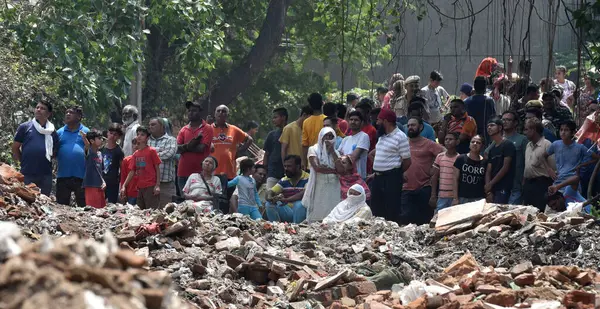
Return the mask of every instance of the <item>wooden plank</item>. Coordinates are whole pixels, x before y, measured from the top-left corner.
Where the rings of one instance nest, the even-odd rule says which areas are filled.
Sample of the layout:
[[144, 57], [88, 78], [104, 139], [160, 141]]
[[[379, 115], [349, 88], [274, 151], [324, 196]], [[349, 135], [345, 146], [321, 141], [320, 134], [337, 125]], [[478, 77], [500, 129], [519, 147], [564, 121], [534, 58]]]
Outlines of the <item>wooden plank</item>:
[[458, 205], [451, 207], [445, 208], [439, 211], [436, 223], [436, 228], [448, 225], [453, 225], [464, 222], [472, 220], [477, 217], [482, 215], [484, 211], [485, 204], [485, 200], [481, 200], [479, 201]]
[[269, 259], [271, 259], [290, 264], [300, 266], [300, 267], [307, 266], [314, 269], [319, 269], [318, 265], [317, 265], [296, 260], [289, 259], [269, 254], [265, 253], [261, 253], [256, 255], [258, 257]]

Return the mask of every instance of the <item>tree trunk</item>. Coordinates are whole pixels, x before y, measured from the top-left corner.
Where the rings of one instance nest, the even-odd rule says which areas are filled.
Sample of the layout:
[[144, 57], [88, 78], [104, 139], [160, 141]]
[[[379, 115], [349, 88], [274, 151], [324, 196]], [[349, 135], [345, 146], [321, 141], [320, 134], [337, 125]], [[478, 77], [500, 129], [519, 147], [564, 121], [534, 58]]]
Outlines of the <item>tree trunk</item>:
[[271, 0], [259, 35], [254, 45], [247, 56], [239, 66], [233, 69], [225, 76], [219, 79], [209, 95], [209, 108], [223, 104], [228, 105], [251, 84], [257, 75], [261, 73], [267, 64], [275, 54], [278, 47], [281, 42], [285, 27], [285, 20], [288, 9], [293, 0]]

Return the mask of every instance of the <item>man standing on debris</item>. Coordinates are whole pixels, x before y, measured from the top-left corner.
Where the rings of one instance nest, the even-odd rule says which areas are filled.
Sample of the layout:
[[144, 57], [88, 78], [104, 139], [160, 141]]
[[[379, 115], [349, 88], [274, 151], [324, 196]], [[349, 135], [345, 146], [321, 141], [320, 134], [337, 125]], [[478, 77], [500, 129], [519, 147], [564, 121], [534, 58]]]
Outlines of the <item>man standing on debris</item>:
[[404, 176], [406, 181], [403, 185], [402, 194], [402, 200], [401, 223], [406, 224], [413, 223], [418, 225], [428, 223], [431, 219], [433, 215], [433, 208], [429, 207], [429, 201], [432, 194], [431, 182], [430, 181], [434, 162], [437, 156], [445, 150], [443, 146], [420, 135], [423, 129], [423, 120], [416, 117], [411, 117], [408, 122], [408, 133], [410, 150], [412, 161]]
[[493, 142], [490, 147], [487, 156], [488, 162], [486, 172], [486, 183], [484, 188], [486, 195], [487, 201], [502, 204], [507, 204], [509, 200], [514, 180], [515, 170], [515, 161], [516, 151], [513, 143], [503, 138], [502, 132], [503, 130], [503, 121], [499, 118], [495, 117], [489, 121], [487, 128], [487, 132]]
[[365, 179], [367, 175], [367, 157], [370, 146], [369, 136], [365, 132], [361, 131], [364, 121], [364, 115], [357, 110], [350, 112], [348, 119], [351, 132], [351, 135], [346, 136], [343, 140], [338, 150], [342, 155], [347, 155], [352, 157], [352, 162], [356, 162], [356, 168], [358, 173], [362, 179]]
[[175, 138], [166, 133], [166, 124], [164, 123], [162, 118], [155, 117], [149, 121], [149, 130], [151, 135], [148, 141], [148, 145], [156, 150], [161, 161], [160, 167], [160, 193], [159, 204], [161, 208], [171, 201], [176, 192], [174, 183], [176, 174], [175, 169], [175, 157], [177, 153], [177, 142]]
[[288, 111], [284, 108], [277, 108], [273, 110], [272, 121], [276, 128], [267, 135], [263, 148], [265, 152], [263, 161], [267, 171], [266, 189], [269, 190], [284, 176], [283, 164], [281, 154], [281, 145], [280, 140], [283, 128], [287, 125], [288, 117]]
[[[455, 132], [446, 135], [444, 144], [446, 148], [445, 152], [441, 153], [437, 156], [433, 165], [431, 181], [432, 187], [431, 197], [429, 203], [431, 207], [436, 209], [436, 211], [452, 206], [454, 187], [457, 186], [454, 175], [454, 164], [457, 158], [456, 146], [458, 145], [459, 133]], [[438, 186], [439, 188], [439, 199], [438, 196]]]
[[85, 207], [85, 197], [82, 185], [85, 172], [85, 162], [84, 141], [80, 134], [80, 130], [87, 134], [90, 130], [80, 123], [83, 115], [82, 109], [79, 105], [67, 109], [65, 117], [65, 126], [57, 131], [60, 142], [57, 159], [58, 167], [56, 189], [56, 196], [58, 204], [70, 205], [71, 197], [71, 193], [75, 193], [76, 202], [79, 207]]
[[519, 124], [519, 119], [516, 113], [511, 111], [507, 111], [502, 114], [502, 119], [504, 131], [504, 138], [509, 141], [512, 142], [515, 147], [516, 153], [515, 160], [515, 169], [513, 185], [508, 203], [514, 205], [518, 205], [522, 204], [522, 186], [525, 163], [525, 151], [528, 143], [527, 139], [524, 135], [517, 133], [517, 128]]
[[552, 185], [553, 181], [550, 174], [554, 174], [551, 168], [550, 158], [546, 159], [544, 154], [546, 154], [552, 143], [543, 137], [544, 127], [541, 121], [537, 117], [526, 121], [524, 132], [529, 141], [526, 147], [525, 158], [524, 178], [523, 183], [523, 204], [527, 205], [531, 205], [537, 208], [542, 212], [544, 211], [547, 203], [546, 195], [544, 193], [548, 191], [548, 187]]
[[131, 142], [136, 136], [136, 131], [140, 124], [138, 119], [139, 115], [138, 109], [132, 105], [126, 105], [122, 111], [122, 120], [125, 127], [125, 134], [123, 142], [123, 151], [125, 156], [129, 156], [133, 154], [134, 150]]
[[372, 207], [373, 215], [383, 217], [387, 220], [399, 222], [401, 210], [402, 192], [399, 188], [401, 188], [404, 180], [403, 175], [406, 170], [411, 166], [411, 156], [409, 143], [407, 137], [396, 125], [396, 115], [391, 109], [382, 109], [378, 117], [378, 124], [384, 128], [385, 132], [379, 139], [375, 149], [371, 154], [374, 158], [373, 162], [374, 178], [371, 184]]
[[285, 175], [267, 194], [267, 199], [266, 210], [269, 221], [280, 222], [300, 223], [306, 219], [306, 209], [301, 203], [304, 193], [304, 189], [308, 182], [309, 174], [304, 171], [301, 167], [302, 161], [299, 155], [288, 155], [284, 160], [284, 165]]
[[202, 172], [202, 162], [210, 155], [211, 149], [211, 145], [213, 138], [213, 130], [212, 126], [207, 124], [202, 118], [201, 114], [202, 110], [202, 105], [198, 102], [187, 101], [185, 104], [189, 123], [180, 129], [177, 138], [177, 151], [180, 155], [177, 172], [177, 177], [178, 187], [182, 190], [186, 184], [190, 175]]
[[18, 128], [13, 141], [12, 149], [13, 159], [21, 164], [21, 172], [24, 176], [24, 180], [25, 184], [35, 183], [40, 189], [42, 194], [50, 195], [52, 187], [52, 158], [56, 155], [59, 145], [59, 137], [56, 132], [54, 126], [49, 120], [52, 114], [52, 103], [42, 100], [36, 105], [34, 113], [34, 119], [21, 124]]
[[564, 194], [567, 186], [574, 185], [577, 187], [579, 179], [575, 177], [580, 166], [585, 161], [587, 149], [582, 145], [573, 140], [576, 130], [576, 125], [574, 121], [571, 120], [564, 123], [560, 126], [560, 136], [561, 140], [556, 141], [555, 140], [544, 155], [545, 159], [554, 154], [555, 158], [557, 171], [555, 175], [551, 175], [555, 180], [552, 186], [550, 186], [548, 192], [554, 194], [557, 190]]

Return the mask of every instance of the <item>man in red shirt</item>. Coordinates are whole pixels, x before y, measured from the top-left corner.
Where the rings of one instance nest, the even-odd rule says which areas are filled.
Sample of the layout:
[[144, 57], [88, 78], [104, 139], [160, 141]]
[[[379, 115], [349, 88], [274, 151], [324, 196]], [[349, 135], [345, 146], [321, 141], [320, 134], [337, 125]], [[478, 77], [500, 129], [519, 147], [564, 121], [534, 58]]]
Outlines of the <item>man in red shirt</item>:
[[161, 162], [157, 152], [154, 148], [147, 146], [148, 139], [150, 134], [147, 128], [143, 126], [139, 126], [136, 130], [137, 138], [137, 148], [129, 165], [130, 171], [121, 189], [121, 195], [126, 197], [126, 189], [134, 177], [137, 176], [138, 191], [137, 204], [141, 209], [145, 209], [149, 208], [156, 209], [159, 207], [160, 188], [160, 171], [159, 166]]
[[[361, 131], [365, 133], [369, 136], [370, 146], [369, 153], [374, 150], [377, 143], [377, 129], [368, 121], [363, 121], [363, 126]], [[373, 102], [369, 99], [363, 99], [360, 103], [356, 105], [355, 109], [363, 115], [363, 119], [370, 119], [370, 114], [373, 107]], [[368, 156], [367, 163], [367, 174], [371, 174], [373, 170], [373, 163], [372, 159]]]
[[178, 165], [177, 176], [177, 180], [179, 188], [183, 188], [191, 174], [202, 172], [202, 163], [210, 154], [211, 145], [213, 137], [213, 128], [202, 119], [201, 113], [203, 109], [200, 102], [187, 101], [185, 104], [187, 110], [189, 123], [180, 130], [177, 137], [177, 151], [181, 156]]

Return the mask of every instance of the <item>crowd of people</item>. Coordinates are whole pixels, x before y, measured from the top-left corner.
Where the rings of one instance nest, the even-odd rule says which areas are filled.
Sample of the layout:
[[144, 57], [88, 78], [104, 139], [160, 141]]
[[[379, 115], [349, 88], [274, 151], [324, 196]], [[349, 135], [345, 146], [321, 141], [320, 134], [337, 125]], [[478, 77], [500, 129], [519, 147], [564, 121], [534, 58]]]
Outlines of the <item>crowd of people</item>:
[[560, 211], [571, 201], [583, 201], [595, 188], [591, 175], [600, 153], [596, 144], [598, 127], [595, 120], [597, 105], [595, 81], [586, 75], [583, 88], [577, 90], [573, 82], [566, 79], [566, 68], [556, 67], [555, 79], [543, 79], [537, 86], [527, 74], [516, 75], [492, 58], [485, 58], [479, 67], [473, 82], [463, 84], [458, 95], [451, 95], [441, 86], [443, 75], [434, 70], [423, 88], [419, 76], [404, 77], [398, 72], [389, 79], [388, 88], [379, 87], [374, 98], [361, 98], [354, 93], [346, 94], [346, 104], [326, 102], [320, 93], [311, 93], [297, 120], [289, 120], [287, 108], [275, 108], [272, 115], [273, 130], [268, 133], [261, 152], [252, 138], [259, 126], [251, 121], [243, 130], [228, 122], [230, 109], [222, 104], [205, 120], [202, 115], [204, 105], [199, 102], [186, 102], [188, 124], [172, 137], [170, 122], [164, 118], [151, 118], [147, 126], [141, 124], [135, 106], [126, 106], [122, 112], [123, 124], [111, 124], [105, 132], [90, 130], [81, 123], [83, 112], [79, 106], [67, 110], [62, 128], [56, 129], [49, 120], [53, 110], [50, 102], [42, 101], [37, 104], [33, 119], [20, 125], [16, 133], [12, 150], [27, 183], [35, 183], [43, 194], [50, 195], [53, 187], [53, 159], [57, 162], [55, 195], [58, 203], [69, 204], [74, 193], [77, 206], [105, 207], [106, 203], [124, 202], [144, 208], [159, 208], [172, 201], [189, 203], [199, 212], [215, 211], [244, 214], [252, 218], [296, 223], [322, 221], [327, 223], [362, 220], [377, 216], [403, 224], [425, 224], [438, 210], [483, 199], [493, 203], [533, 205], [542, 211]]

